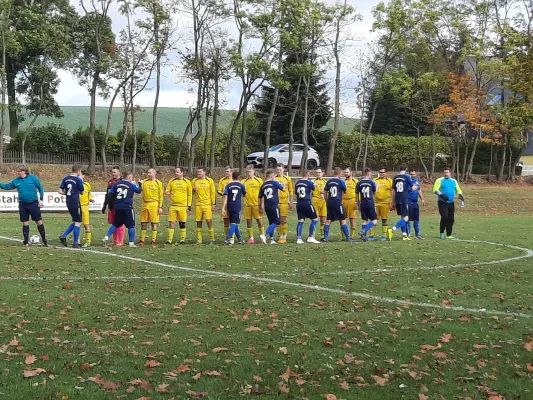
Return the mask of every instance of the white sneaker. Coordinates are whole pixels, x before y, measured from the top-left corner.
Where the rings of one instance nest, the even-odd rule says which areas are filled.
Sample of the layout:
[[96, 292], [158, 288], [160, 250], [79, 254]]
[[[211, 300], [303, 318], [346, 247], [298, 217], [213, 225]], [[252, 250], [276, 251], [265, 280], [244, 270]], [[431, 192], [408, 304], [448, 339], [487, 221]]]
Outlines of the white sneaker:
[[106, 246], [107, 246], [109, 239], [109, 237], [108, 236], [104, 236], [103, 241], [103, 245]]
[[233, 245], [234, 244], [234, 240], [232, 237], [230, 240], [230, 244]]
[[138, 247], [137, 244], [136, 246], [134, 242], [130, 242], [129, 245], [130, 248], [136, 248]]
[[320, 241], [316, 240], [314, 237], [310, 237], [307, 239], [307, 243], [320, 244]]
[[271, 239], [270, 244], [273, 245], [278, 243], [274, 240], [272, 239]]
[[266, 244], [267, 242], [266, 236], [263, 234], [262, 235], [261, 233], [260, 238], [263, 244]]
[[298, 238], [296, 243], [299, 244], [304, 244], [304, 241], [300, 238]]

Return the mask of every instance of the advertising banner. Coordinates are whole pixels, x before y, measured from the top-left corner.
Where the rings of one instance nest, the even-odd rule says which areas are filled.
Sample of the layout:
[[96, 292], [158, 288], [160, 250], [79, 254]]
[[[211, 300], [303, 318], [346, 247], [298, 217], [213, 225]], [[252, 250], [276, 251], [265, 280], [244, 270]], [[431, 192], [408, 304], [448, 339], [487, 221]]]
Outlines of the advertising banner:
[[[44, 211], [59, 212], [68, 212], [66, 205], [65, 196], [55, 192], [44, 192], [44, 200], [43, 198], [44, 207], [40, 210]], [[18, 212], [18, 192], [0, 192], [0, 212]], [[92, 192], [94, 203], [89, 203], [89, 211], [101, 211], [105, 198], [105, 192]]]

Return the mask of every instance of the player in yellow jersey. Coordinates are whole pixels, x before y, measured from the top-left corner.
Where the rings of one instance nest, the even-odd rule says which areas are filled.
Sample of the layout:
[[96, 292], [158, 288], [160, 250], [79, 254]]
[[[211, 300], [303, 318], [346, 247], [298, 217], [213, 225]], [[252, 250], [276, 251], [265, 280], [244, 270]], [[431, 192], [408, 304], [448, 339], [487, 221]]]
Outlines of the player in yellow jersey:
[[315, 170], [316, 177], [313, 181], [315, 188], [312, 194], [312, 204], [316, 211], [318, 217], [320, 221], [320, 226], [322, 237], [324, 233], [324, 227], [326, 219], [327, 214], [326, 201], [324, 197], [323, 191], [327, 181], [324, 177], [324, 172], [322, 168], [318, 167]]
[[277, 164], [276, 171], [276, 175], [275, 180], [281, 183], [285, 190], [279, 192], [279, 202], [280, 220], [280, 224], [277, 229], [278, 230], [279, 238], [278, 243], [282, 244], [286, 243], [287, 239], [288, 229], [287, 218], [289, 210], [293, 211], [292, 197], [294, 194], [294, 190], [291, 178], [285, 174], [284, 164]]
[[353, 173], [350, 167], [344, 170], [344, 175], [347, 189], [345, 194], [343, 196], [343, 205], [345, 212], [346, 217], [350, 222], [350, 236], [355, 238], [356, 232], [356, 222], [357, 206], [356, 208], [357, 200], [356, 187], [358, 180], [353, 177]]
[[[392, 185], [392, 179], [388, 177], [388, 172], [387, 168], [382, 168], [378, 170], [379, 176], [373, 180], [377, 183], [377, 190], [374, 196], [376, 208], [377, 216], [382, 222], [382, 232], [381, 241], [387, 241], [388, 220], [390, 208]], [[370, 231], [369, 240], [375, 240], [375, 227]]]
[[163, 187], [163, 183], [157, 179], [157, 173], [155, 169], [149, 168], [147, 174], [148, 178], [141, 181], [140, 183], [142, 200], [141, 207], [141, 233], [139, 245], [144, 245], [146, 237], [148, 223], [151, 223], [151, 243], [152, 247], [155, 247], [158, 226], [162, 212], [163, 198], [164, 194]]
[[253, 219], [257, 220], [260, 235], [264, 234], [264, 230], [265, 230], [262, 218], [259, 212], [259, 192], [262, 185], [263, 181], [260, 177], [256, 177], [254, 167], [253, 165], [247, 165], [247, 177], [241, 180], [246, 190], [246, 195], [244, 198], [244, 217], [247, 223], [247, 229], [249, 238], [247, 243], [252, 244], [255, 242], [253, 234]]
[[178, 166], [175, 170], [175, 177], [169, 181], [166, 187], [165, 194], [171, 196], [168, 218], [169, 223], [168, 228], [167, 240], [166, 244], [172, 244], [175, 231], [176, 222], [179, 222], [180, 236], [179, 244], [184, 244], [186, 239], [186, 225], [187, 217], [190, 211], [192, 203], [192, 188], [191, 183], [188, 179], [184, 178], [183, 170]]
[[[232, 177], [233, 169], [228, 166], [225, 169], [225, 177], [221, 178], [218, 184], [217, 190], [217, 194], [223, 197], [224, 195], [224, 189], [226, 185], [232, 181]], [[221, 214], [224, 224], [224, 231], [226, 237], [229, 230], [230, 224], [229, 218], [226, 214], [226, 211], [222, 208]], [[233, 245], [233, 238], [232, 243]]]
[[84, 226], [86, 237], [86, 241], [82, 247], [85, 248], [89, 248], [91, 245], [92, 234], [91, 230], [89, 208], [89, 204], [94, 202], [93, 196], [91, 192], [92, 189], [90, 184], [85, 180], [88, 172], [86, 170], [82, 170], [80, 176], [83, 181], [84, 192], [80, 194], [80, 202], [82, 222]]
[[202, 244], [202, 230], [203, 220], [205, 219], [207, 224], [210, 240], [210, 244], [215, 244], [214, 230], [212, 220], [212, 214], [215, 209], [216, 199], [216, 194], [214, 180], [206, 176], [205, 168], [201, 167], [197, 169], [197, 177], [192, 182], [192, 187], [195, 194], [195, 220], [197, 224], [197, 244]]

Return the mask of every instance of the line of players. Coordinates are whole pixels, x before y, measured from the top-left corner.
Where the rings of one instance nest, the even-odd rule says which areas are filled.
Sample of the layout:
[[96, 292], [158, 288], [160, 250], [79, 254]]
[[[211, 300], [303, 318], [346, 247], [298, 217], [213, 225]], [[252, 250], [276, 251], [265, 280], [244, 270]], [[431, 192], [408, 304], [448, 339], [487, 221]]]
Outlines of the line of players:
[[[122, 245], [126, 228], [128, 232], [130, 246], [135, 247], [135, 213], [133, 207], [133, 195], [138, 192], [142, 195], [140, 246], [145, 244], [148, 224], [151, 224], [151, 245], [155, 246], [157, 231], [163, 209], [164, 194], [170, 196], [169, 223], [166, 244], [172, 244], [178, 223], [180, 235], [179, 243], [184, 243], [186, 238], [186, 221], [193, 207], [193, 193], [195, 198], [194, 207], [194, 216], [197, 227], [197, 245], [202, 243], [203, 220], [207, 222], [210, 244], [216, 242], [212, 218], [215, 207], [217, 194], [223, 197], [222, 212], [227, 244], [232, 244], [235, 237], [242, 243], [244, 242], [238, 227], [242, 210], [247, 223], [248, 243], [254, 243], [253, 218], [257, 222], [261, 241], [274, 243], [274, 231], [278, 230], [280, 243], [286, 243], [288, 233], [287, 216], [293, 208], [293, 197], [296, 196], [296, 209], [298, 216], [297, 243], [303, 243], [302, 232], [305, 219], [311, 219], [308, 242], [316, 244], [315, 231], [319, 221], [323, 241], [328, 242], [330, 223], [339, 220], [341, 229], [347, 241], [354, 241], [356, 210], [360, 210], [363, 225], [359, 234], [363, 240], [373, 240], [375, 227], [378, 219], [382, 220], [382, 240], [390, 240], [397, 229], [402, 230], [404, 240], [409, 240], [410, 221], [414, 222], [415, 236], [420, 239], [418, 198], [424, 203], [419, 179], [413, 169], [408, 176], [404, 168], [392, 179], [387, 176], [387, 169], [379, 169], [379, 178], [371, 179], [371, 170], [365, 170], [360, 181], [354, 178], [350, 169], [344, 169], [344, 180], [341, 168], [336, 168], [334, 177], [326, 181], [320, 168], [313, 171], [316, 179], [310, 180], [310, 171], [303, 171], [303, 177], [293, 186], [291, 178], [286, 176], [283, 165], [278, 165], [275, 171], [268, 171], [265, 181], [256, 176], [253, 166], [247, 166], [247, 177], [242, 179], [230, 167], [226, 168], [226, 176], [219, 181], [217, 191], [213, 180], [207, 176], [203, 167], [196, 170], [197, 177], [191, 181], [185, 178], [182, 168], [175, 168], [175, 175], [164, 188], [154, 169], [148, 170], [146, 179], [135, 182], [131, 173], [122, 180], [120, 169], [114, 166], [102, 212], [108, 210], [108, 221], [111, 225], [104, 239], [106, 243], [112, 235], [115, 245]], [[74, 237], [74, 247], [79, 247], [80, 225], [84, 225], [87, 239], [83, 247], [89, 247], [91, 243], [91, 231], [88, 206], [92, 201], [91, 188], [79, 166], [74, 166], [71, 173], [61, 181], [59, 192], [66, 196], [66, 203], [73, 221], [61, 236], [60, 241], [67, 246], [67, 236], [72, 232]], [[388, 229], [388, 213], [395, 208], [401, 218], [392, 229]], [[263, 224], [263, 214], [267, 217], [269, 224], [266, 230]], [[347, 220], [351, 223], [348, 229]]]

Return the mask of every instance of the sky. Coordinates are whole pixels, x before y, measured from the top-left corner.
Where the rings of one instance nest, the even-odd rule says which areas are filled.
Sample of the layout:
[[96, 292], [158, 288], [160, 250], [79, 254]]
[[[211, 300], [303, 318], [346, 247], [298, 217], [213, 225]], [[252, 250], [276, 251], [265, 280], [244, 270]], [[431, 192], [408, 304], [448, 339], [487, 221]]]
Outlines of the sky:
[[[378, 4], [380, 0], [348, 0], [348, 4], [352, 5], [363, 18], [349, 27], [352, 35], [358, 39], [353, 40], [345, 52], [342, 69], [341, 113], [346, 117], [357, 117], [358, 113], [354, 98], [355, 94], [354, 89], [357, 84], [357, 76], [356, 59], [371, 37], [372, 16], [371, 11]], [[168, 66], [162, 69], [162, 82], [159, 103], [159, 107], [188, 107], [194, 104], [193, 88], [190, 84], [180, 81], [176, 75], [175, 68]], [[67, 70], [60, 70], [59, 74], [60, 82], [56, 99], [60, 106], [90, 106], [90, 99], [87, 89], [79, 85], [75, 78]], [[224, 84], [223, 103], [222, 107], [226, 109], [234, 109], [238, 107], [240, 92], [240, 87], [238, 81], [230, 81]], [[136, 103], [143, 107], [152, 107], [155, 98], [154, 83], [153, 81], [147, 85], [147, 89], [137, 97]], [[117, 36], [121, 29], [125, 28], [125, 19], [119, 14], [116, 2], [114, 1], [109, 13], [113, 23], [113, 30]], [[326, 70], [324, 79], [333, 100], [334, 78], [336, 72], [331, 68]], [[110, 101], [98, 97], [96, 102], [97, 106], [108, 106]], [[183, 31], [188, 24], [188, 20], [182, 18], [176, 21]], [[82, 13], [78, 0], [70, 0], [72, 5]], [[176, 60], [176, 54], [169, 54], [171, 59]]]

